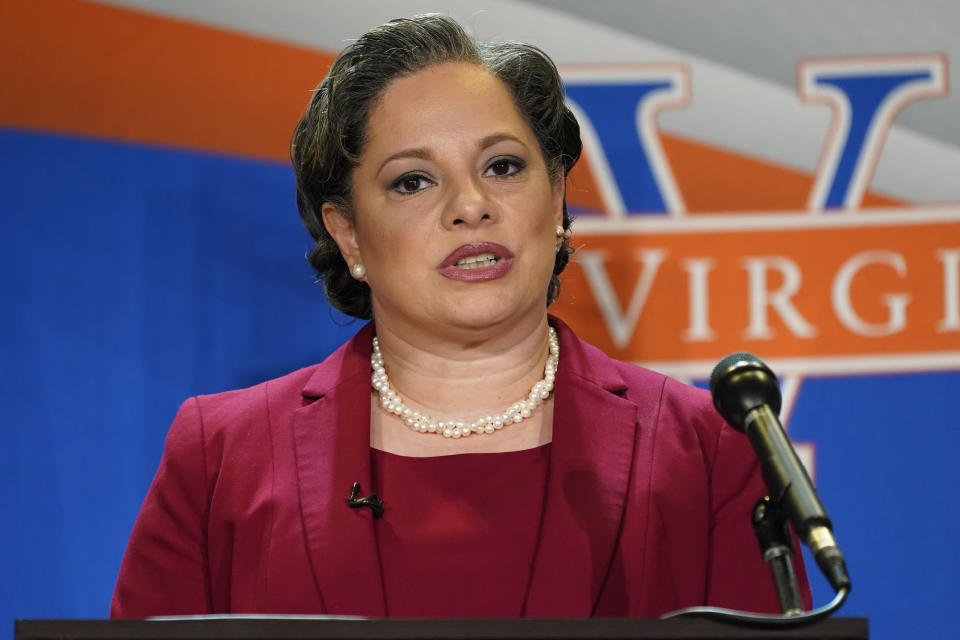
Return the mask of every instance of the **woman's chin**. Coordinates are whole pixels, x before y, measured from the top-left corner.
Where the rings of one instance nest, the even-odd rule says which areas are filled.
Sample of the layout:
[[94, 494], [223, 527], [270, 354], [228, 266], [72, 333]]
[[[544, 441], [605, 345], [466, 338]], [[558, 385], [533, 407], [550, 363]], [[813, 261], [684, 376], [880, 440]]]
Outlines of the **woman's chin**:
[[545, 312], [545, 295], [535, 302], [524, 298], [517, 298], [513, 296], [500, 294], [465, 296], [454, 304], [449, 310], [450, 324], [467, 328], [480, 329], [488, 327], [502, 326], [506, 323], [516, 323], [526, 316]]
[[537, 294], [532, 287], [521, 290], [511, 287], [470, 287], [466, 290], [456, 291], [434, 291], [432, 295], [420, 297], [417, 303], [410, 307], [409, 300], [404, 305], [390, 305], [374, 297], [374, 317], [387, 324], [408, 325], [435, 332], [493, 329], [500, 331], [515, 325], [524, 324], [525, 319], [535, 322], [546, 313], [546, 284], [542, 294]]

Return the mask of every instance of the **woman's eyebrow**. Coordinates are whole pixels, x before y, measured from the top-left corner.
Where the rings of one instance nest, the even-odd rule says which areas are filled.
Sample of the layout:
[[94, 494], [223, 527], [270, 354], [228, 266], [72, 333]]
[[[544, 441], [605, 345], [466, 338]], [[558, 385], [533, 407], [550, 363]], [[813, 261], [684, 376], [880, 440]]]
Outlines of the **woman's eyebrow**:
[[[378, 174], [390, 162], [399, 159], [412, 158], [426, 160], [432, 160], [433, 156], [429, 149], [424, 147], [416, 147], [402, 150], [390, 155], [383, 161], [378, 169]], [[516, 142], [525, 147], [526, 145], [519, 138], [512, 134], [503, 132], [504, 133], [496, 133], [486, 136], [479, 141], [478, 146], [480, 150], [486, 149], [498, 143], [506, 140]]]
[[406, 158], [410, 158], [428, 160], [432, 160], [432, 155], [428, 148], [419, 147], [421, 148], [415, 148], [405, 149], [391, 155], [382, 162], [377, 172], [379, 174], [388, 163], [394, 160]]
[[479, 149], [483, 150], [500, 142], [506, 140], [517, 142], [523, 146], [526, 147], [522, 140], [521, 140], [514, 135], [509, 133], [495, 133], [483, 138], [479, 143]]

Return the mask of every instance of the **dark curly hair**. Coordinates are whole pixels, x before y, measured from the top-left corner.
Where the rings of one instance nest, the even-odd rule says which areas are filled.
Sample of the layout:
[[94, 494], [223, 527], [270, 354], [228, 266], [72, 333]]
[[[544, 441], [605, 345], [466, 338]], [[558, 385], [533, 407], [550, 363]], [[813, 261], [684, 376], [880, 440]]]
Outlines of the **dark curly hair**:
[[[489, 70], [508, 86], [517, 108], [533, 131], [553, 180], [563, 180], [581, 155], [579, 124], [564, 102], [564, 89], [556, 67], [547, 55], [535, 46], [517, 42], [481, 43], [474, 41], [454, 19], [440, 14], [428, 14], [406, 19], [397, 19], [370, 30], [339, 54], [327, 75], [316, 90], [292, 137], [291, 156], [296, 178], [298, 207], [302, 221], [316, 243], [307, 258], [322, 282], [331, 305], [346, 314], [368, 320], [372, 313], [369, 285], [353, 279], [337, 246], [322, 222], [321, 208], [326, 201], [338, 207], [345, 215], [352, 215], [352, 175], [364, 149], [367, 122], [376, 102], [391, 81], [433, 65], [449, 62], [470, 62]], [[559, 276], [568, 263], [572, 248], [565, 237], [558, 253], [546, 295], [548, 306], [559, 296]], [[568, 229], [571, 221], [563, 200], [563, 228]]]

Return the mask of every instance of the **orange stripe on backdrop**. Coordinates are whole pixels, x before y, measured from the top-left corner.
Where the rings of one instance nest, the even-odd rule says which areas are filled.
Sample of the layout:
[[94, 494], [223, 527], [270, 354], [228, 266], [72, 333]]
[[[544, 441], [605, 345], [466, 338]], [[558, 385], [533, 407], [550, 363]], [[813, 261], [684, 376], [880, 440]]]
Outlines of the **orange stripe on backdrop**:
[[[813, 175], [762, 161], [717, 147], [670, 135], [663, 135], [661, 140], [679, 190], [683, 195], [688, 212], [693, 213], [804, 210], [815, 182]], [[862, 208], [896, 206], [904, 203], [869, 191], [863, 199]]]
[[[0, 71], [5, 93], [0, 105], [0, 124], [286, 160], [292, 128], [308, 102], [310, 93], [331, 65], [333, 55], [244, 35], [124, 9], [69, 0], [0, 3]], [[690, 213], [804, 209], [814, 177], [729, 151], [665, 134], [662, 143]], [[586, 156], [571, 174], [567, 197], [570, 204], [600, 210], [602, 204]], [[895, 201], [868, 193], [863, 206], [891, 205]]]
[[[752, 158], [746, 155], [672, 135], [661, 134], [661, 143], [688, 212], [692, 214], [711, 213], [793, 211], [805, 209], [814, 183], [813, 175]], [[568, 202], [572, 205], [598, 210], [602, 209], [602, 200], [589, 168], [591, 158], [585, 153], [570, 175], [567, 193]], [[903, 202], [869, 191], [863, 199], [862, 208], [899, 206]]]
[[[612, 356], [626, 360], [678, 361], [718, 358], [727, 352], [745, 349], [777, 357], [960, 351], [960, 319], [956, 304], [957, 260], [942, 254], [960, 254], [960, 212], [950, 222], [912, 224], [909, 212], [883, 214], [897, 216], [898, 224], [878, 226], [821, 227], [805, 225], [777, 230], [730, 229], [722, 231], [577, 233], [574, 238], [578, 250], [564, 275], [562, 296], [552, 310], [569, 322], [580, 335]], [[649, 271], [651, 285], [638, 317], [627, 318], [631, 300], [639, 301], [643, 272]], [[797, 277], [797, 292], [784, 295], [788, 304], [781, 309], [774, 302], [791, 268]], [[690, 297], [694, 284], [691, 263], [709, 264], [697, 303]], [[700, 305], [702, 325], [710, 335], [690, 336], [695, 304]], [[782, 309], [795, 309], [807, 331], [789, 326]], [[759, 310], [769, 336], [749, 331], [754, 320], [752, 309]], [[751, 279], [751, 264], [764, 263], [762, 289]], [[904, 301], [903, 327], [896, 324], [895, 299]], [[642, 257], [656, 250], [663, 259], [657, 266]], [[618, 345], [613, 327], [619, 324], [626, 329]], [[612, 294], [612, 305], [603, 303], [605, 289]]]
[[4, 98], [0, 102], [0, 124], [278, 159], [288, 159], [291, 134], [310, 97], [310, 92], [327, 72], [334, 56], [279, 43], [117, 8], [67, 0], [0, 3], [0, 75], [3, 79]]

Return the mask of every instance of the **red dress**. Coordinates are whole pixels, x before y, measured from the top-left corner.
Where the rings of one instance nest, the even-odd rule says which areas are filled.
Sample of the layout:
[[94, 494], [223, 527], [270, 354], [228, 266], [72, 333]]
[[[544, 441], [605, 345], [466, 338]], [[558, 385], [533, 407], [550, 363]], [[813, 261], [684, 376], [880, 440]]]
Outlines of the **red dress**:
[[[382, 567], [377, 537], [388, 538], [405, 499], [417, 509], [430, 505], [426, 496], [390, 481], [374, 486], [370, 442], [370, 355], [373, 326], [369, 325], [323, 363], [247, 389], [194, 398], [184, 404], [168, 434], [162, 461], [135, 525], [120, 570], [111, 613], [114, 618], [211, 613], [321, 614], [378, 616], [393, 615], [402, 615], [404, 590], [438, 576], [408, 577], [396, 565], [407, 560], [406, 548], [387, 549]], [[688, 387], [654, 372], [613, 360], [576, 337], [561, 321], [551, 318], [561, 343], [546, 483], [538, 503], [533, 479], [513, 488], [513, 506], [543, 511], [516, 516], [514, 524], [502, 524], [500, 515], [483, 514], [494, 525], [468, 527], [458, 501], [453, 504], [462, 530], [485, 531], [501, 527], [518, 539], [531, 533], [530, 520], [542, 520], [531, 559], [528, 539], [499, 546], [518, 555], [509, 564], [531, 563], [521, 614], [528, 617], [653, 616], [688, 606], [706, 604], [760, 611], [779, 610], [769, 568], [762, 562], [750, 521], [753, 504], [765, 493], [757, 461], [745, 436], [722, 423], [706, 391]], [[349, 508], [348, 496], [355, 481], [366, 491], [381, 492], [391, 513], [375, 520], [370, 510]], [[482, 597], [465, 591], [431, 596], [445, 617], [458, 614], [461, 600]], [[488, 550], [477, 551], [478, 540], [463, 538], [458, 562], [477, 562], [485, 571]], [[409, 554], [439, 574], [450, 560], [422, 551]], [[482, 615], [500, 615], [499, 603], [477, 603]], [[800, 559], [796, 566], [808, 608], [810, 598]], [[465, 482], [494, 482], [489, 476], [471, 473]], [[492, 574], [476, 580], [493, 582]]]
[[494, 454], [466, 454], [431, 457], [406, 457], [372, 449], [372, 485], [384, 502], [384, 516], [374, 521], [385, 594], [387, 615], [409, 617], [514, 617], [521, 616], [540, 530], [550, 452], [550, 444], [532, 449]]

